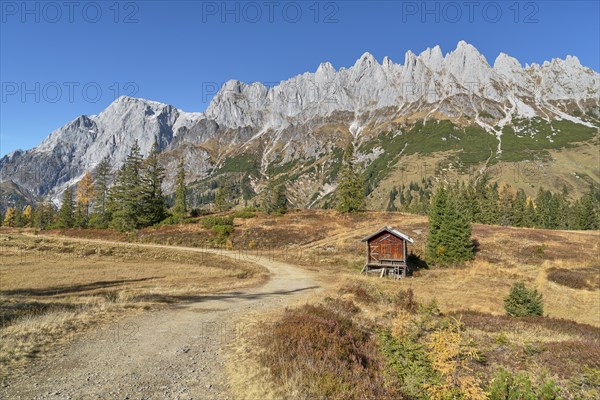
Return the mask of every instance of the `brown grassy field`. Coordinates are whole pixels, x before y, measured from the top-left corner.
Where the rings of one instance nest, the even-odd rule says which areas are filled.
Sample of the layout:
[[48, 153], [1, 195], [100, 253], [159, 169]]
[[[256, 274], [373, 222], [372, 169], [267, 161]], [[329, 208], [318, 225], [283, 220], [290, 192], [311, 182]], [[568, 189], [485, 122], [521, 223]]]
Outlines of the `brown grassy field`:
[[[537, 288], [545, 297], [545, 312], [550, 316], [600, 326], [600, 231], [555, 231], [538, 229], [505, 227], [474, 224], [472, 237], [478, 244], [474, 259], [461, 268], [422, 268], [411, 278], [393, 283], [403, 289], [412, 288], [426, 301], [436, 298], [442, 311], [467, 310], [503, 314], [503, 300], [514, 281], [522, 281]], [[233, 239], [234, 246], [241, 248], [262, 246], [275, 257], [294, 262], [326, 275], [333, 281], [337, 281], [342, 274], [354, 278], [364, 264], [365, 248], [360, 239], [385, 225], [391, 225], [415, 238], [415, 244], [408, 249], [422, 258], [426, 242], [427, 222], [426, 217], [396, 213], [369, 213], [353, 216], [339, 216], [335, 212], [303, 211], [277, 217], [261, 217], [239, 220]]]
[[169, 303], [194, 301], [204, 294], [257, 285], [266, 280], [268, 273], [259, 266], [205, 253], [192, 253], [127, 245], [92, 244], [65, 238], [39, 237], [5, 230], [0, 233], [0, 322], [0, 362], [3, 373], [25, 363], [43, 352], [49, 347], [72, 339], [77, 335], [101, 323]]
[[[460, 267], [449, 268], [423, 267], [408, 279], [397, 281], [357, 275], [364, 263], [365, 249], [360, 239], [384, 225], [394, 226], [413, 237], [416, 243], [408, 249], [422, 258], [426, 241], [427, 221], [424, 217], [394, 213], [369, 213], [351, 216], [340, 216], [333, 212], [303, 211], [282, 216], [237, 220], [233, 244], [240, 248], [262, 246], [275, 257], [297, 263], [320, 274], [334, 288], [330, 292], [331, 299], [314, 309], [303, 307], [268, 319], [271, 334], [262, 340], [238, 345], [242, 348], [262, 347], [268, 350], [260, 352], [248, 364], [258, 363], [273, 383], [269, 396], [276, 398], [361, 398], [374, 395], [378, 398], [433, 398], [434, 392], [423, 392], [424, 382], [432, 377], [420, 376], [421, 384], [403, 380], [397, 368], [403, 357], [427, 360], [435, 365], [436, 352], [430, 347], [436, 332], [451, 336], [447, 326], [457, 326], [460, 349], [473, 346], [470, 350], [480, 358], [467, 361], [467, 353], [445, 359], [447, 369], [456, 363], [454, 381], [470, 387], [489, 388], [501, 367], [514, 372], [525, 371], [535, 385], [557, 391], [562, 398], [593, 399], [600, 395], [600, 293], [600, 232], [559, 231], [479, 225], [474, 225], [472, 238], [477, 242], [477, 251], [473, 260]], [[544, 295], [544, 318], [512, 318], [504, 315], [503, 300], [515, 281], [522, 281], [531, 287], [535, 287]], [[416, 305], [407, 314], [406, 295], [408, 291], [414, 293]], [[349, 337], [354, 338], [352, 343], [339, 347], [331, 344], [345, 341]], [[309, 372], [315, 370], [327, 380], [319, 380]], [[486, 398], [483, 393], [475, 391], [470, 398]], [[417, 375], [428, 368], [423, 367], [410, 373]], [[382, 330], [391, 332], [391, 336], [380, 337]], [[439, 378], [442, 374], [434, 369], [429, 372]], [[240, 394], [249, 389], [240, 387]], [[550, 381], [561, 389], [552, 388]], [[276, 355], [287, 350], [290, 354]], [[371, 360], [366, 364], [357, 360]], [[399, 369], [410, 369], [410, 364]]]
[[[600, 231], [564, 231], [493, 226], [474, 224], [472, 237], [478, 243], [475, 258], [460, 268], [421, 268], [414, 277], [394, 283], [404, 289], [411, 287], [425, 300], [437, 299], [442, 311], [467, 310], [504, 314], [502, 302], [514, 281], [522, 281], [537, 288], [546, 298], [545, 312], [550, 316], [600, 326], [600, 303]], [[365, 250], [361, 239], [384, 225], [391, 225], [415, 238], [415, 244], [409, 246], [409, 252], [423, 257], [427, 233], [427, 217], [408, 214], [372, 212], [355, 215], [340, 215], [333, 211], [303, 210], [273, 217], [258, 212], [255, 218], [235, 218], [235, 229], [229, 241], [233, 249], [258, 251], [275, 259], [285, 260], [319, 273], [334, 283], [341, 275], [356, 276], [364, 264]], [[116, 235], [113, 231], [91, 230], [73, 230], [53, 233], [73, 236], [200, 247], [209, 245], [212, 233], [199, 223], [143, 229], [137, 236]]]
[[[305, 305], [257, 317], [264, 324], [257, 334], [239, 337], [232, 346], [229, 374], [236, 399], [361, 399], [366, 398], [389, 399], [407, 398], [415, 399], [453, 398], [483, 399], [501, 369], [526, 374], [539, 395], [541, 386], [553, 388], [554, 397], [534, 397], [542, 399], [596, 399], [600, 394], [600, 330], [596, 327], [567, 320], [547, 317], [518, 318], [473, 311], [441, 312], [436, 303], [420, 298], [416, 288], [411, 291], [400, 288], [397, 282], [361, 276], [341, 276], [325, 295]], [[457, 390], [465, 387], [480, 388], [467, 397], [436, 397], [436, 390]]]
[[[394, 226], [416, 239], [408, 250], [422, 260], [427, 236], [426, 217], [396, 213], [371, 212], [343, 217], [332, 211], [304, 210], [273, 217], [256, 212], [255, 218], [235, 218], [235, 230], [227, 240], [227, 247], [242, 252], [250, 250], [277, 260], [283, 260], [314, 272], [327, 289], [307, 305], [250, 318], [265, 322], [264, 336], [243, 337], [233, 343], [229, 373], [235, 397], [250, 399], [254, 397], [302, 399], [317, 398], [436, 398], [454, 391], [473, 391], [469, 398], [484, 398], [502, 367], [513, 373], [525, 372], [538, 397], [545, 391], [565, 399], [596, 399], [600, 393], [600, 232], [565, 231], [474, 225], [472, 237], [477, 246], [474, 258], [463, 266], [443, 268], [427, 265], [423, 260], [413, 276], [398, 281], [361, 276], [359, 272], [364, 264], [365, 248], [360, 239], [385, 225]], [[111, 231], [69, 231], [52, 233], [71, 236], [194, 246], [211, 245], [211, 232], [199, 222], [141, 230], [137, 235], [120, 237]], [[544, 297], [544, 317], [513, 318], [505, 315], [503, 300], [517, 280], [538, 289]], [[407, 380], [404, 370], [410, 370], [415, 378]]]

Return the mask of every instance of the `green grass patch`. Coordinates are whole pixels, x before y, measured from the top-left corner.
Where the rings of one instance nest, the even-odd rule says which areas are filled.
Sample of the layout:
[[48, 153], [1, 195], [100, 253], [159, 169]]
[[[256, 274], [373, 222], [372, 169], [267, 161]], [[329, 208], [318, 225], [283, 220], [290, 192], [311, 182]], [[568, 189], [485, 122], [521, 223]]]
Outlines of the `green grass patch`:
[[242, 154], [232, 157], [226, 159], [220, 167], [214, 172], [214, 176], [227, 173], [238, 173], [258, 175], [259, 173], [259, 168], [260, 164], [257, 156], [253, 154]]
[[473, 126], [465, 128], [458, 127], [449, 121], [441, 120], [442, 121], [418, 122], [404, 133], [395, 135], [390, 132], [383, 132], [376, 138], [362, 145], [359, 150], [364, 153], [368, 153], [377, 147], [381, 147], [384, 152], [367, 167], [364, 173], [364, 177], [368, 187], [374, 188], [383, 179], [388, 175], [392, 168], [399, 160], [401, 151], [403, 155], [418, 154], [427, 155], [439, 152], [456, 151], [456, 156], [464, 166], [484, 162], [494, 154], [498, 144], [496, 137], [488, 133], [481, 128]]
[[237, 211], [233, 213], [233, 218], [236, 218], [247, 219], [256, 217], [256, 213], [251, 211], [241, 210], [243, 211]]
[[202, 219], [201, 222], [204, 228], [209, 229], [213, 228], [215, 226], [233, 226], [233, 221], [234, 217], [231, 215], [227, 216], [209, 216]]
[[502, 141], [502, 153], [501, 160], [506, 161], [515, 162], [548, 157], [548, 150], [556, 150], [573, 146], [574, 144], [591, 140], [598, 136], [598, 129], [592, 128], [565, 120], [548, 122], [539, 118], [535, 118], [530, 120], [518, 119], [513, 121], [513, 126], [506, 126], [503, 128]]
[[299, 161], [297, 160], [289, 161], [291, 162], [281, 163], [277, 160], [271, 163], [270, 163], [267, 169], [267, 174], [270, 176], [275, 176], [288, 173], [294, 169], [298, 165]]

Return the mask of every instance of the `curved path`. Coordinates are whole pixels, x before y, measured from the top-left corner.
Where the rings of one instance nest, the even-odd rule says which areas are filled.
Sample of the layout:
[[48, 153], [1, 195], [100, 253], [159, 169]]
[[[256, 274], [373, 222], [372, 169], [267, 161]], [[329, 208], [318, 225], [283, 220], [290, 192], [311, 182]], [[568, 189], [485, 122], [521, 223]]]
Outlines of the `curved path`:
[[[223, 348], [240, 334], [253, 334], [251, 326], [240, 326], [236, 321], [251, 312], [283, 307], [318, 289], [311, 273], [289, 264], [258, 256], [243, 259], [266, 267], [272, 275], [264, 286], [239, 291], [202, 296], [195, 302], [174, 305], [168, 308], [122, 319], [110, 326], [103, 326], [100, 330], [84, 335], [35, 363], [22, 374], [10, 381], [6, 387], [0, 387], [0, 398], [15, 399], [230, 399], [225, 370]], [[137, 247], [163, 248], [181, 251], [218, 253], [231, 258], [240, 259], [238, 252], [135, 243]], [[73, 240], [116, 244], [108, 241], [71, 239]]]

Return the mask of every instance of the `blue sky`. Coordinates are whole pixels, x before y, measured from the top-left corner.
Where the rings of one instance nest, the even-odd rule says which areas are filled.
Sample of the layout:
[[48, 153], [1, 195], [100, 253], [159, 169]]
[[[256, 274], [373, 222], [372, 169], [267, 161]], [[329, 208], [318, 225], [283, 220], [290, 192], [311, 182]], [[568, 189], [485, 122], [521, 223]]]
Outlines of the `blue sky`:
[[468, 2], [375, 1], [257, 1], [251, 2], [193, 1], [122, 1], [75, 2], [71, 7], [63, 2], [27, 2], [2, 0], [1, 4], [0, 77], [2, 88], [0, 107], [0, 154], [5, 154], [18, 148], [27, 149], [35, 146], [51, 132], [81, 114], [97, 114], [120, 95], [132, 95], [171, 104], [186, 111], [203, 111], [217, 86], [230, 79], [274, 83], [304, 72], [316, 70], [320, 62], [329, 61], [337, 68], [350, 66], [367, 50], [380, 61], [385, 55], [402, 64], [407, 49], [418, 53], [439, 43], [444, 53], [453, 50], [460, 39], [477, 46], [491, 64], [502, 50], [524, 63], [541, 62], [570, 54], [578, 56], [582, 63], [598, 71], [600, 64], [600, 10], [598, 1]]

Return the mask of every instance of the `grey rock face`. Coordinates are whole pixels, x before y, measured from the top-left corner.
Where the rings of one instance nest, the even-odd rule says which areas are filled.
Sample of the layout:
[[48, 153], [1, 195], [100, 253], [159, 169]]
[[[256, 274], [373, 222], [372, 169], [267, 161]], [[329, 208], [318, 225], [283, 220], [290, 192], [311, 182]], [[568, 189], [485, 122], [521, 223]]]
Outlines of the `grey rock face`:
[[165, 152], [164, 159], [170, 174], [176, 164], [177, 157], [183, 155], [187, 161], [190, 180], [206, 177], [214, 167], [233, 154], [250, 150], [258, 153], [263, 174], [274, 160], [286, 162], [318, 157], [351, 140], [359, 142], [375, 130], [394, 120], [405, 118], [469, 117], [469, 123], [478, 124], [492, 134], [501, 135], [493, 126], [502, 127], [516, 118], [566, 119], [589, 126], [589, 122], [575, 116], [599, 111], [600, 74], [581, 65], [577, 58], [573, 57], [522, 67], [517, 60], [503, 53], [497, 57], [492, 68], [476, 48], [461, 40], [456, 49], [444, 56], [438, 45], [417, 55], [407, 51], [403, 64], [396, 64], [386, 57], [381, 64], [369, 53], [362, 55], [352, 67], [336, 69], [328, 62], [322, 63], [314, 73], [305, 73], [268, 88], [260, 83], [227, 82], [216, 95], [204, 113], [187, 113], [167, 104], [121, 96], [97, 116], [81, 116], [51, 134], [36, 148], [7, 155], [0, 160], [1, 180], [10, 180], [35, 195], [57, 198], [66, 186], [77, 182], [87, 170], [92, 170], [106, 156], [116, 169], [121, 166], [134, 140], [140, 144], [143, 155], [148, 153], [155, 140]]

